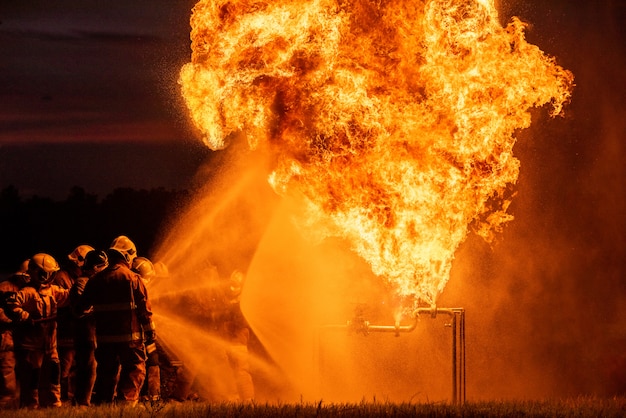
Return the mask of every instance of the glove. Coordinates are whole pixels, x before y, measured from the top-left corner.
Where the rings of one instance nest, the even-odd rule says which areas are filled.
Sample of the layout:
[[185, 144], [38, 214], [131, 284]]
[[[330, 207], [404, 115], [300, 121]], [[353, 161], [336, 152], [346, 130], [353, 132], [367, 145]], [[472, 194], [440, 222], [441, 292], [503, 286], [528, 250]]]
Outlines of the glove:
[[19, 322], [20, 324], [28, 326], [33, 326], [35, 323], [34, 319], [30, 317], [29, 313], [26, 311], [21, 311], [20, 313]]
[[157, 339], [156, 332], [153, 330], [149, 330], [145, 332], [145, 336], [146, 344], [147, 345], [153, 344], [156, 340]]

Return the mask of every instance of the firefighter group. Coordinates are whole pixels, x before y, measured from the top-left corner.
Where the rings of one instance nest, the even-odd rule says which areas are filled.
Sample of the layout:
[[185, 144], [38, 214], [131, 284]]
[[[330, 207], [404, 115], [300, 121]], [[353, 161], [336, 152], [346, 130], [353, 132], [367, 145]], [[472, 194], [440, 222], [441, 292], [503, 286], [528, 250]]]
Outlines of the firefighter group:
[[[55, 407], [74, 405], [82, 407], [113, 403], [125, 406], [137, 406], [140, 399], [161, 401], [161, 381], [157, 337], [151, 305], [146, 285], [156, 275], [153, 263], [145, 257], [138, 257], [135, 244], [126, 236], [117, 236], [106, 251], [98, 250], [89, 245], [79, 245], [59, 264], [51, 254], [38, 253], [23, 262], [18, 271], [0, 283], [0, 409]], [[237, 382], [241, 401], [250, 401], [254, 395], [246, 355], [235, 348], [232, 357], [238, 368], [234, 373], [242, 377]], [[189, 379], [182, 379], [180, 391], [189, 390]], [[177, 399], [184, 401], [186, 394], [178, 394]]]

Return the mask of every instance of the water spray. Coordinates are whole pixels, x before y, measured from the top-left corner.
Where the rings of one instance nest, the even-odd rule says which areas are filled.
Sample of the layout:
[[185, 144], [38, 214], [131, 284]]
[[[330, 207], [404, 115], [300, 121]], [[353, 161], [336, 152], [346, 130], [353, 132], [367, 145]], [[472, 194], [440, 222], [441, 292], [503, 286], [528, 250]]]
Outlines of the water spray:
[[[321, 331], [344, 330], [365, 336], [373, 332], [400, 334], [415, 331], [419, 315], [447, 316], [452, 333], [453, 402], [465, 401], [465, 348], [464, 309], [434, 307], [449, 278], [456, 251], [471, 231], [490, 242], [513, 217], [509, 212], [521, 163], [513, 153], [517, 132], [530, 126], [532, 108], [550, 106], [550, 116], [560, 115], [571, 96], [574, 75], [525, 39], [526, 24], [515, 18], [503, 27], [493, 0], [399, 0], [391, 2], [316, 0], [287, 1], [199, 0], [191, 18], [192, 60], [181, 69], [179, 83], [192, 120], [206, 146], [216, 151], [229, 147], [235, 137], [245, 139], [251, 149], [270, 154], [267, 182], [278, 196], [298, 202], [289, 216], [310, 244], [339, 239], [400, 297], [424, 302], [432, 306], [411, 311], [412, 325], [373, 325], [360, 312], [345, 324], [323, 326]], [[313, 270], [324, 273], [323, 266], [303, 265], [292, 245], [298, 235], [279, 227], [272, 243], [264, 229], [265, 248], [256, 247], [252, 281], [256, 283], [246, 308], [252, 328], [292, 379], [300, 393], [310, 389], [309, 363], [303, 364], [311, 344], [309, 339], [328, 318], [317, 323], [314, 309], [303, 309], [322, 287]], [[207, 240], [207, 235], [194, 230], [194, 240], [183, 237], [185, 243]], [[206, 220], [204, 205], [192, 217]], [[237, 219], [227, 212], [216, 220]], [[259, 208], [260, 198], [244, 207]], [[186, 263], [187, 251], [181, 253], [181, 265]], [[189, 268], [191, 278], [197, 276], [197, 268]], [[277, 251], [284, 241], [291, 247]]]

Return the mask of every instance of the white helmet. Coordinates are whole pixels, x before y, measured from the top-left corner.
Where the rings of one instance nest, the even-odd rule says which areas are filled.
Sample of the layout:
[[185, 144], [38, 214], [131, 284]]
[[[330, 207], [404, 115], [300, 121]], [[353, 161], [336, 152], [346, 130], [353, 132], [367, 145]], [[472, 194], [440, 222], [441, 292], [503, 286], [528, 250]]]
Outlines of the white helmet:
[[83, 267], [85, 259], [87, 253], [94, 250], [94, 248], [88, 245], [79, 245], [68, 255], [68, 259], [75, 263], [79, 267]]
[[60, 269], [58, 263], [51, 255], [43, 253], [36, 253], [30, 260], [28, 266], [28, 273], [31, 278], [31, 280], [35, 285], [42, 284], [47, 284], [52, 281], [54, 273]]
[[111, 244], [110, 249], [119, 252], [125, 259], [129, 266], [133, 266], [133, 260], [137, 257], [137, 252], [135, 244], [127, 237], [123, 235], [115, 238]]
[[148, 283], [151, 279], [155, 277], [156, 273], [153, 263], [148, 259], [144, 257], [137, 257], [133, 260], [132, 269], [141, 276], [145, 283]]

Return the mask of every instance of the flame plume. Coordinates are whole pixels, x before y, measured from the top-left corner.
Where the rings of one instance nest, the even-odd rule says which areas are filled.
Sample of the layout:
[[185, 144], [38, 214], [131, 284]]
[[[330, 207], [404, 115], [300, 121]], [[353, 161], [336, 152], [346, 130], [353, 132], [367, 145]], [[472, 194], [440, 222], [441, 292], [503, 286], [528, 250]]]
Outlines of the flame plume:
[[250, 146], [268, 148], [277, 161], [268, 181], [278, 194], [303, 198], [305, 209], [298, 216], [299, 223], [316, 238], [339, 237], [346, 240], [357, 253], [370, 264], [373, 272], [386, 279], [399, 296], [419, 302], [434, 303], [446, 284], [456, 250], [471, 229], [489, 241], [512, 216], [507, 212], [520, 164], [513, 154], [516, 130], [530, 126], [530, 108], [551, 104], [551, 115], [559, 115], [570, 98], [574, 76], [524, 38], [525, 25], [516, 18], [502, 28], [493, 0], [264, 0], [202, 0], [195, 5], [191, 19], [193, 59], [181, 69], [180, 85], [192, 118], [210, 149], [224, 149], [234, 134], [244, 133]]

